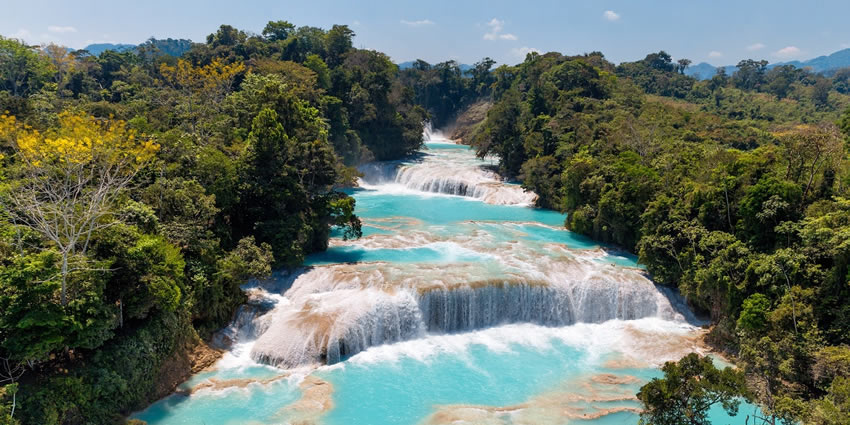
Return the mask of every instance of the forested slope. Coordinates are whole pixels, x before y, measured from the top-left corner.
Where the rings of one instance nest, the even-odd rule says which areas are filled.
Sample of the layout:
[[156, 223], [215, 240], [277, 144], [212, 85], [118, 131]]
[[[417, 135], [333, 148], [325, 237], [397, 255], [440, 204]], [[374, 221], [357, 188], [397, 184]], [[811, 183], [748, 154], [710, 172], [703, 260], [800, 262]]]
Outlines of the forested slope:
[[567, 228], [635, 252], [657, 282], [679, 288], [693, 306], [710, 314], [713, 324], [709, 340], [735, 357], [746, 375], [747, 386], [770, 419], [823, 424], [845, 423], [850, 414], [847, 374], [850, 369], [850, 196], [847, 142], [850, 131], [850, 100], [842, 72], [832, 79], [789, 67], [765, 68], [766, 63], [748, 61], [734, 76], [720, 74], [703, 83], [682, 74], [687, 63], [675, 63], [662, 51], [635, 63], [610, 64], [599, 52], [570, 58], [557, 53], [530, 54], [522, 64], [497, 68], [493, 73], [492, 94], [495, 103], [472, 141], [480, 155], [498, 155], [500, 170], [540, 195], [539, 205], [568, 212]]
[[425, 112], [413, 103], [414, 91], [400, 83], [397, 67], [383, 53], [352, 48], [353, 31], [342, 25], [326, 30], [271, 21], [258, 36], [224, 25], [179, 58], [153, 48], [121, 53], [107, 50], [97, 57], [56, 46], [32, 47], [13, 39], [0, 39], [0, 260], [0, 423], [48, 424], [113, 423], [162, 393], [163, 373], [188, 373], [185, 358], [199, 340], [228, 322], [245, 297], [238, 287], [249, 278], [267, 276], [273, 267], [298, 266], [307, 254], [327, 248], [330, 229], [337, 226], [347, 237], [360, 236], [360, 222], [354, 214], [354, 200], [337, 189], [353, 180], [353, 165], [371, 159], [395, 159], [419, 149]]

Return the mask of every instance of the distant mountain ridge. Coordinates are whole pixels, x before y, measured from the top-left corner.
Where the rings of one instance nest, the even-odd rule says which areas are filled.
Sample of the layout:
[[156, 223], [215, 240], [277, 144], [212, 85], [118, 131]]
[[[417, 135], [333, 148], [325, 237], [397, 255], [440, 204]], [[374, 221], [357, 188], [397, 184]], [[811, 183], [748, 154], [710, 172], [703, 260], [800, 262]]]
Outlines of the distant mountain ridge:
[[94, 56], [98, 56], [102, 53], [107, 50], [112, 50], [118, 52], [123, 52], [135, 49], [138, 45], [128, 44], [99, 43], [88, 45], [82, 49], [87, 51]]
[[131, 51], [137, 51], [141, 48], [155, 48], [161, 53], [177, 57], [181, 56], [192, 47], [192, 41], [187, 39], [159, 39], [151, 38], [139, 45], [130, 44], [98, 43], [89, 45], [80, 50], [85, 50], [94, 56], [98, 56], [109, 49], [120, 53]]
[[791, 65], [799, 68], [810, 67], [815, 72], [821, 73], [835, 70], [846, 67], [850, 67], [850, 47], [831, 54], [817, 57], [804, 62], [794, 61], [779, 63], [770, 66]]
[[[828, 73], [841, 68], [850, 67], [850, 47], [833, 53], [829, 55], [820, 56], [806, 61], [792, 61], [769, 64], [768, 68], [784, 65], [790, 65], [799, 68], [811, 68], [812, 71], [818, 73]], [[717, 67], [702, 61], [702, 63], [690, 66], [685, 70], [685, 74], [702, 80], [709, 79], [716, 74]], [[728, 65], [723, 67], [728, 75], [732, 75], [738, 68], [734, 65]]]

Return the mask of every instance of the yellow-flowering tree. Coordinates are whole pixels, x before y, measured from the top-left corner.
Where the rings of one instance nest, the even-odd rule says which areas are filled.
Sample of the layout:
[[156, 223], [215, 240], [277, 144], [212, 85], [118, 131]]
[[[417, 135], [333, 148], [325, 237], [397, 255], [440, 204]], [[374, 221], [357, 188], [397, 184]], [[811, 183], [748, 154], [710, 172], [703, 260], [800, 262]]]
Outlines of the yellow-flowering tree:
[[115, 206], [117, 199], [139, 170], [155, 156], [159, 146], [151, 140], [140, 137], [122, 121], [102, 120], [83, 114], [65, 112], [60, 114], [58, 126], [43, 133], [17, 121], [14, 116], [0, 115], [0, 139], [9, 143], [16, 153], [9, 160], [12, 180], [4, 187], [2, 203], [13, 222], [34, 230], [52, 243], [61, 255], [61, 304], [67, 304], [67, 278], [72, 273], [86, 269], [85, 253], [93, 233], [116, 223]]
[[238, 74], [245, 70], [245, 65], [240, 63], [226, 64], [215, 58], [210, 64], [203, 66], [194, 66], [189, 61], [178, 59], [177, 64], [173, 66], [163, 63], [160, 68], [160, 73], [168, 84], [180, 93], [178, 108], [189, 122], [192, 134], [201, 138], [208, 136], [208, 131], [203, 124], [204, 120], [208, 120], [220, 110], [220, 106], [224, 99], [232, 90], [234, 80]]

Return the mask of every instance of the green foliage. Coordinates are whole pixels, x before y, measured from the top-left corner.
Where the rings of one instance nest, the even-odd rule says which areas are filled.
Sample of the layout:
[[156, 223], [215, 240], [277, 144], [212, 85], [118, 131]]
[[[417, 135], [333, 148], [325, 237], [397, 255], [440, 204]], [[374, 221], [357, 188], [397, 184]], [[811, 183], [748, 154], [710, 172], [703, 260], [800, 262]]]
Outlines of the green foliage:
[[18, 40], [0, 36], [0, 77], [0, 90], [6, 90], [13, 96], [24, 97], [38, 92], [49, 79], [52, 73], [51, 66], [47, 58], [39, 54], [35, 47], [29, 46]]
[[287, 39], [291, 33], [295, 30], [295, 26], [287, 21], [282, 20], [278, 21], [270, 21], [265, 27], [262, 32], [262, 35], [271, 41], [282, 41]]
[[763, 84], [767, 64], [769, 63], [765, 60], [756, 61], [749, 59], [738, 62], [737, 70], [733, 77], [733, 82], [736, 87], [745, 90], [756, 90]]
[[616, 71], [618, 75], [629, 78], [648, 93], [679, 98], [686, 98], [695, 83], [694, 79], [679, 72], [679, 64], [674, 64], [671, 56], [663, 51], [647, 55], [643, 60], [631, 63], [624, 63], [617, 67]]
[[815, 425], [845, 425], [850, 424], [850, 379], [846, 376], [839, 376], [833, 381], [824, 397], [813, 402], [811, 417], [806, 422]]
[[216, 265], [216, 272], [212, 279], [201, 284], [197, 281], [193, 282], [194, 290], [194, 299], [196, 300], [195, 317], [205, 323], [210, 323], [210, 326], [204, 325], [201, 331], [215, 330], [231, 319], [232, 313], [240, 305], [244, 302], [244, 296], [239, 287], [250, 278], [265, 278], [271, 275], [271, 268], [274, 261], [271, 247], [267, 244], [256, 245], [253, 237], [246, 237], [239, 241], [235, 249], [219, 260]]
[[[103, 121], [125, 120], [127, 127], [157, 141], [156, 157], [135, 175], [129, 187], [110, 198], [115, 207], [94, 223], [87, 242], [69, 256], [72, 264], [84, 264], [67, 279], [67, 303], [59, 302], [61, 258], [53, 244], [19, 221], [12, 223], [5, 209], [0, 208], [0, 355], [26, 370], [16, 396], [22, 423], [59, 424], [118, 422], [130, 409], [140, 408], [160, 391], [157, 378], [166, 361], [197, 343], [197, 333], [206, 337], [228, 322], [245, 297], [239, 287], [248, 279], [267, 277], [275, 266], [298, 266], [309, 253], [327, 248], [331, 231], [349, 239], [363, 234], [353, 199], [336, 189], [353, 181], [356, 171], [348, 166], [376, 158], [397, 159], [419, 148], [425, 111], [414, 104], [414, 92], [401, 83], [397, 67], [382, 53], [353, 49], [353, 33], [347, 26], [335, 26], [328, 31], [277, 21], [268, 23], [261, 37], [224, 24], [203, 43], [152, 39], [133, 52], [106, 51], [97, 57], [51, 45], [42, 51], [0, 37], [0, 111], [10, 110], [16, 121], [44, 133], [58, 126], [60, 111], [83, 110]], [[0, 177], [5, 191], [21, 182], [10, 170], [23, 166], [14, 154], [15, 136], [4, 134], [0, 151]], [[6, 395], [0, 395], [0, 421], [5, 421], [8, 396], [14, 387], [6, 387]], [[476, 80], [484, 84], [489, 75], [483, 67]]]
[[768, 298], [762, 294], [756, 293], [744, 300], [742, 310], [737, 322], [738, 329], [748, 332], [758, 333], [766, 327], [767, 323], [767, 314], [770, 309], [770, 302]]
[[13, 409], [17, 408], [16, 404], [16, 394], [18, 391], [18, 384], [10, 384], [8, 385], [0, 386], [0, 425], [18, 425], [21, 423], [13, 416], [14, 412]]
[[489, 92], [489, 86], [492, 80], [489, 70], [495, 62], [486, 57], [472, 69], [468, 71], [469, 78], [465, 77], [458, 63], [454, 61], [443, 62], [433, 65], [421, 60], [416, 61], [413, 66], [401, 72], [401, 81], [415, 93], [415, 101], [427, 111], [431, 123], [438, 128], [450, 124], [463, 107], [480, 97], [486, 96]]
[[797, 213], [802, 194], [802, 190], [798, 185], [771, 177], [761, 179], [754, 185], [749, 188], [740, 203], [739, 212], [741, 219], [738, 224], [739, 231], [743, 239], [748, 239], [753, 245], [763, 248], [771, 248], [776, 242], [774, 229], [782, 221], [794, 221], [799, 218]]
[[196, 337], [187, 316], [176, 312], [162, 312], [152, 316], [122, 338], [114, 338], [96, 350], [77, 353], [82, 359], [74, 367], [37, 375], [33, 384], [22, 386], [17, 400], [23, 408], [19, 410], [22, 423], [116, 423], [132, 410], [142, 408], [155, 394], [160, 369], [175, 352], [193, 343]]
[[741, 399], [748, 394], [746, 387], [744, 374], [729, 367], [722, 370], [717, 369], [710, 358], [692, 353], [677, 362], [667, 362], [662, 368], [664, 378], [655, 378], [641, 388], [637, 396], [646, 408], [641, 414], [640, 424], [649, 425], [678, 425], [682, 424], [699, 425], [709, 425], [708, 410], [715, 404], [721, 404], [728, 414], [736, 416]]
[[850, 312], [846, 301], [850, 296], [850, 229], [847, 191], [850, 175], [845, 144], [850, 130], [850, 111], [839, 117], [850, 99], [838, 91], [844, 77], [830, 79], [786, 66], [767, 71], [765, 62], [743, 61], [732, 78], [720, 72], [710, 80], [698, 82], [682, 74], [687, 62], [674, 63], [669, 55], [661, 51], [636, 62], [613, 66], [599, 54], [569, 57], [554, 53], [529, 55], [522, 64], [495, 69], [492, 86], [494, 103], [485, 122], [477, 128], [473, 143], [480, 156], [497, 155], [500, 171], [539, 195], [538, 205], [566, 211], [568, 229], [635, 251], [656, 282], [677, 287], [693, 307], [710, 315], [714, 324], [707, 340], [740, 355], [741, 366], [768, 421], [808, 421], [815, 401], [823, 398], [843, 366], [829, 350], [850, 343]]
[[333, 88], [332, 93], [341, 100], [346, 109], [350, 127], [358, 136], [365, 148], [361, 158], [368, 160], [370, 155], [379, 160], [398, 158], [412, 153], [422, 146], [422, 133], [425, 114], [421, 107], [413, 106], [413, 93], [397, 80], [398, 68], [385, 54], [363, 50], [352, 50], [345, 54], [343, 63], [332, 72]]
[[0, 270], [0, 347], [13, 361], [46, 360], [50, 354], [61, 350], [65, 347], [79, 347], [92, 348], [97, 347], [112, 336], [112, 308], [102, 303], [101, 295], [104, 287], [104, 280], [93, 273], [76, 274], [69, 285], [73, 300], [65, 305], [58, 302], [57, 296], [60, 285], [58, 270], [59, 255], [54, 251], [47, 250], [37, 253], [17, 254], [4, 258]]

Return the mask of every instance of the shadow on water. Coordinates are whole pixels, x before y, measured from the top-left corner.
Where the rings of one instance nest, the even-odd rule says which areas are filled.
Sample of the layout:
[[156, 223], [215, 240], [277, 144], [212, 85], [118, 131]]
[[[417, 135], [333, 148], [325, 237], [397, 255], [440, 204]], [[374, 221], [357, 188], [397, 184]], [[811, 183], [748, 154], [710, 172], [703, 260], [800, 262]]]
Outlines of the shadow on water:
[[146, 422], [152, 422], [161, 421], [168, 417], [170, 411], [177, 409], [181, 405], [191, 400], [191, 394], [184, 392], [175, 392], [157, 401], [144, 410], [134, 413], [131, 418], [144, 420]]
[[682, 315], [688, 324], [699, 327], [708, 325], [710, 322], [709, 318], [698, 314], [691, 310], [687, 303], [687, 302], [678, 289], [658, 284], [655, 285], [659, 292], [667, 298], [674, 310], [678, 313]]
[[347, 247], [332, 247], [325, 251], [312, 254], [307, 257], [304, 264], [309, 267], [317, 265], [338, 264], [351, 264], [360, 262], [364, 257], [366, 253], [363, 249], [355, 249]]

